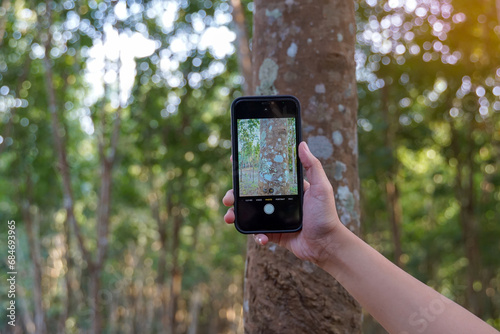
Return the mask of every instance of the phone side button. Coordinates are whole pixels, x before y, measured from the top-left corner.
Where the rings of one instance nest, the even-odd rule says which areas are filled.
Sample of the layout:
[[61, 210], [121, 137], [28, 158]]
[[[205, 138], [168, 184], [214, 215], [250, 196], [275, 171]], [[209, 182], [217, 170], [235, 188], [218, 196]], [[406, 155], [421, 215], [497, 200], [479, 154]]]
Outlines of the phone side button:
[[274, 213], [274, 209], [275, 211], [274, 205], [270, 204], [266, 204], [264, 207], [264, 212], [269, 215], [272, 215], [270, 214]]

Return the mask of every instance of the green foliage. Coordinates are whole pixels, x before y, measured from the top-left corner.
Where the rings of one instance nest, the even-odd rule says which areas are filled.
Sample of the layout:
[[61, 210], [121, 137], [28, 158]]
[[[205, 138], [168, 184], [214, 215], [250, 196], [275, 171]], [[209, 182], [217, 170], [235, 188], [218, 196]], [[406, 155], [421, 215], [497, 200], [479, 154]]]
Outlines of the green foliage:
[[[498, 263], [494, 259], [499, 249], [497, 223], [499, 215], [500, 184], [496, 178], [499, 162], [497, 134], [500, 114], [500, 86], [498, 65], [500, 61], [500, 26], [497, 17], [490, 10], [495, 7], [494, 1], [487, 1], [478, 6], [468, 1], [455, 0], [450, 2], [442, 1], [417, 2], [385, 1], [357, 1], [359, 49], [357, 55], [360, 105], [359, 114], [360, 173], [362, 184], [365, 238], [390, 258], [394, 258], [393, 228], [389, 224], [391, 207], [388, 203], [386, 185], [395, 182], [402, 214], [400, 227], [402, 251], [401, 262], [410, 273], [460, 303], [470, 307], [468, 280], [473, 275], [475, 294], [482, 304], [476, 311], [485, 319], [499, 319], [498, 280]], [[476, 246], [480, 263], [471, 263], [465, 245], [467, 236]], [[480, 269], [472, 275], [468, 269], [471, 265]]]
[[[125, 1], [2, 1], [0, 13], [0, 125], [0, 246], [6, 238], [6, 221], [13, 219], [17, 222], [18, 288], [19, 314], [34, 314], [34, 265], [29, 252], [38, 249], [42, 276], [42, 302], [48, 331], [53, 333], [67, 310], [66, 333], [78, 333], [90, 327], [89, 267], [80, 251], [74, 230], [68, 223], [58, 151], [54, 143], [55, 130], [64, 140], [74, 196], [74, 210], [85, 244], [95, 259], [97, 244], [96, 226], [102, 177], [99, 141], [109, 148], [115, 118], [120, 108], [121, 127], [112, 175], [111, 210], [106, 259], [100, 273], [102, 292], [103, 333], [129, 331], [134, 328], [149, 332], [163, 323], [156, 316], [150, 325], [140, 320], [146, 305], [161, 305], [160, 287], [174, 288], [174, 273], [182, 277], [178, 305], [179, 331], [185, 331], [195, 290], [202, 293], [199, 324], [207, 328], [220, 318], [219, 333], [241, 317], [245, 238], [223, 223], [220, 199], [231, 184], [229, 106], [232, 99], [241, 95], [242, 81], [233, 49], [221, 55], [199, 41], [209, 27], [232, 27], [229, 1], [218, 0], [126, 1], [127, 16], [119, 13]], [[356, 1], [358, 51], [359, 155], [364, 238], [392, 260], [395, 250], [386, 186], [392, 182], [397, 186], [401, 217], [401, 264], [413, 275], [466, 306], [469, 266], [479, 267], [472, 283], [480, 302], [479, 316], [500, 329], [500, 237], [500, 134], [500, 29], [493, 0], [478, 2], [462, 0], [444, 1], [368, 1]], [[123, 37], [137, 33], [155, 43], [149, 55], [118, 61], [110, 47], [107, 59], [96, 52], [111, 36], [112, 30]], [[53, 129], [46, 72], [51, 68], [60, 128]], [[469, 231], [474, 235], [480, 262], [471, 264], [464, 243]], [[128, 89], [118, 85], [126, 60], [132, 62], [135, 73]], [[242, 1], [249, 37], [252, 30], [252, 1]], [[27, 217], [32, 218], [36, 243], [29, 243]], [[247, 156], [255, 156], [258, 147], [249, 143], [241, 148]], [[5, 298], [1, 298], [0, 318], [5, 319]], [[463, 221], [473, 221], [475, 228], [468, 231]], [[7, 272], [6, 263], [0, 261], [0, 271]], [[44, 46], [50, 34], [49, 51]], [[180, 219], [177, 233], [174, 219]]]

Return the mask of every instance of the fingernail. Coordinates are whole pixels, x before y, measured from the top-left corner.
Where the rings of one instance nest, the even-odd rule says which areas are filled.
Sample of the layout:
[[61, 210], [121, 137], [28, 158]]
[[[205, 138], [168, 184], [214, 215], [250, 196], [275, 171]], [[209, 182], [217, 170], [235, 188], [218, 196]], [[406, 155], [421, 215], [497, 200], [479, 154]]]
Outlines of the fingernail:
[[264, 244], [262, 243], [262, 239], [259, 235], [259, 237], [257, 237], [257, 241], [260, 245]]
[[306, 152], [309, 152], [310, 154], [310, 151], [307, 143], [304, 141], [305, 145]]

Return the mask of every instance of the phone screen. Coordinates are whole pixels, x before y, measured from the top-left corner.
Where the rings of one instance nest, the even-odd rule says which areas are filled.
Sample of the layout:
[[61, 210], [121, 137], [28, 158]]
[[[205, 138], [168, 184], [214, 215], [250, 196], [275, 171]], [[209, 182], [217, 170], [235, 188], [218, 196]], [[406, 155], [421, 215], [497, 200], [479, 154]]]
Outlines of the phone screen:
[[300, 107], [296, 98], [283, 96], [284, 97], [249, 97], [236, 99], [232, 107], [233, 151], [233, 181], [235, 196], [235, 210], [236, 220], [235, 225], [240, 232], [247, 233], [270, 232], [291, 232], [300, 229], [302, 213], [302, 173], [297, 153], [297, 144], [300, 140]]
[[262, 119], [238, 119], [238, 157], [240, 182], [239, 183], [239, 195], [243, 197], [252, 196], [298, 195], [297, 180], [296, 132], [295, 118], [264, 118]]

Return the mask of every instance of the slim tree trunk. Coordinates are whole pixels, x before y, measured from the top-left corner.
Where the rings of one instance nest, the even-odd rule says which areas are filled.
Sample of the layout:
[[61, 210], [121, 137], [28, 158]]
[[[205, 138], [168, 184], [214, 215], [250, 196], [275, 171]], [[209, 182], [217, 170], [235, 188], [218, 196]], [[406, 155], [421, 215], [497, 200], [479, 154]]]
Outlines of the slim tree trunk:
[[73, 292], [71, 282], [72, 279], [73, 263], [70, 252], [71, 246], [71, 239], [69, 226], [67, 220], [66, 220], [64, 224], [64, 256], [66, 264], [66, 273], [64, 276], [66, 294], [64, 302], [64, 308], [61, 313], [59, 320], [58, 333], [63, 334], [66, 332], [66, 322], [68, 317], [71, 312], [73, 304]]
[[[17, 293], [16, 296], [17, 301], [16, 302], [19, 311], [21, 322], [23, 324], [16, 325], [15, 329], [16, 328], [24, 328], [27, 334], [36, 334], [36, 327], [32, 317], [32, 315], [28, 307], [26, 298], [26, 294], [22, 284], [16, 286]], [[20, 258], [22, 253], [22, 248], [18, 248], [17, 251]], [[6, 333], [17, 333], [13, 330], [12, 332], [7, 331]], [[6, 322], [3, 326], [7, 326]], [[22, 330], [18, 331], [22, 333]]]
[[[473, 154], [474, 150], [472, 134], [473, 119], [467, 128], [466, 141], [467, 143], [465, 147], [459, 141], [459, 137], [458, 130], [452, 124], [452, 146], [453, 152], [457, 161], [455, 189], [457, 199], [460, 204], [460, 211], [459, 218], [462, 231], [462, 235], [465, 255], [468, 261], [467, 272], [466, 271], [467, 281], [466, 296], [465, 305], [470, 311], [479, 316], [481, 312], [481, 296], [474, 289], [474, 282], [481, 281], [480, 268], [481, 258], [477, 240], [479, 231], [477, 221], [474, 215], [474, 167]], [[465, 156], [461, 155], [465, 152]]]
[[180, 213], [173, 216], [172, 246], [172, 262], [171, 275], [170, 298], [170, 334], [175, 334], [177, 325], [176, 316], [178, 304], [178, 300], [180, 295], [181, 290], [182, 274], [178, 264], [178, 257], [180, 241], [180, 229], [182, 222], [182, 217]]
[[245, 17], [243, 8], [240, 0], [231, 0], [231, 4], [233, 8], [232, 14], [233, 20], [236, 24], [236, 28], [238, 39], [238, 56], [240, 71], [243, 76], [245, 80], [244, 89], [246, 95], [250, 94], [251, 81], [252, 77], [251, 60], [251, 55], [249, 47], [249, 42]]
[[467, 302], [470, 310], [476, 315], [481, 316], [482, 310], [481, 295], [473, 288], [476, 281], [481, 282], [480, 255], [477, 239], [478, 239], [478, 223], [474, 213], [475, 209], [474, 179], [475, 165], [473, 153], [474, 149], [472, 134], [472, 124], [470, 124], [468, 132], [467, 141], [469, 145], [467, 152], [466, 164], [466, 168], [462, 168], [462, 178], [462, 203], [460, 213], [465, 249], [465, 254], [468, 260], [467, 275]]
[[168, 326], [168, 319], [167, 315], [168, 307], [167, 303], [168, 299], [168, 291], [165, 283], [166, 267], [166, 262], [168, 254], [168, 236], [166, 227], [172, 210], [172, 202], [171, 195], [167, 194], [165, 198], [166, 203], [165, 208], [165, 213], [163, 216], [160, 208], [159, 195], [156, 195], [152, 206], [153, 215], [157, 221], [160, 245], [158, 265], [156, 281], [157, 296], [154, 298], [158, 298], [160, 302], [156, 308], [154, 317], [155, 319], [155, 331], [158, 333], [164, 333]]
[[386, 183], [386, 187], [387, 205], [391, 226], [393, 240], [394, 254], [394, 262], [397, 266], [402, 267], [401, 257], [402, 253], [401, 240], [401, 234], [400, 229], [402, 218], [402, 211], [399, 198], [399, 191], [397, 185], [394, 180], [396, 176], [394, 173], [390, 173], [387, 177]]
[[203, 289], [202, 285], [197, 285], [193, 290], [191, 295], [189, 316], [190, 314], [190, 323], [186, 334], [194, 334], [198, 333], [198, 328], [199, 316], [202, 304], [203, 298], [202, 300], [203, 294]]
[[[253, 74], [253, 92], [260, 94], [291, 94], [298, 97], [302, 105], [303, 137], [308, 142], [312, 152], [321, 160], [335, 191], [340, 218], [352, 231], [359, 232], [360, 223], [359, 210], [359, 181], [357, 171], [357, 143], [356, 126], [357, 104], [354, 54], [355, 36], [354, 2], [350, 1], [329, 0], [325, 1], [287, 0], [277, 0], [271, 1], [255, 0], [252, 58]], [[245, 333], [361, 333], [361, 309], [355, 301], [332, 277], [310, 263], [301, 261], [288, 251], [273, 244], [259, 246], [249, 237], [245, 281], [244, 311]]]
[[[46, 0], [48, 23], [46, 28], [48, 37], [45, 41], [45, 54], [44, 61], [46, 86], [48, 98], [48, 105], [51, 117], [55, 147], [58, 158], [59, 167], [62, 178], [64, 203], [66, 210], [67, 220], [73, 227], [83, 257], [87, 263], [90, 279], [90, 296], [89, 301], [91, 309], [91, 333], [101, 333], [101, 313], [99, 306], [100, 274], [106, 258], [108, 241], [109, 221], [111, 206], [112, 172], [116, 156], [116, 151], [119, 137], [121, 122], [121, 107], [117, 108], [114, 118], [108, 147], [104, 147], [104, 140], [100, 138], [98, 147], [101, 166], [101, 179], [97, 217], [97, 243], [96, 258], [94, 262], [90, 253], [85, 246], [84, 239], [74, 213], [74, 199], [64, 137], [62, 133], [62, 123], [59, 118], [58, 111], [58, 104], [54, 85], [52, 61], [50, 55], [52, 36], [51, 30], [52, 24], [52, 0]], [[104, 134], [104, 112], [101, 117], [103, 127], [100, 132]], [[119, 69], [121, 64], [117, 63]]]
[[38, 219], [33, 217], [30, 211], [31, 204], [32, 182], [28, 173], [26, 180], [27, 194], [27, 198], [23, 206], [22, 210], [25, 222], [26, 222], [26, 229], [28, 237], [30, 257], [33, 265], [33, 285], [34, 313], [35, 334], [46, 334], [45, 313], [42, 304], [42, 288], [41, 284], [42, 278], [40, 247], [38, 232], [39, 231], [38, 224]]
[[11, 6], [11, 1], [9, 0], [3, 0], [2, 3], [1, 7], [5, 13], [1, 19], [0, 17], [0, 46], [2, 46], [4, 38], [5, 31], [8, 18], [8, 12]]
[[402, 253], [401, 240], [402, 208], [400, 202], [399, 191], [396, 182], [398, 171], [398, 161], [395, 152], [394, 142], [399, 122], [396, 115], [394, 113], [394, 106], [389, 103], [390, 99], [389, 92], [389, 86], [385, 85], [382, 89], [382, 95], [383, 115], [387, 127], [385, 133], [385, 146], [389, 153], [391, 163], [386, 173], [385, 178], [386, 182], [385, 186], [386, 192], [386, 205], [390, 221], [393, 240], [394, 263], [400, 267], [402, 267], [401, 258]]

